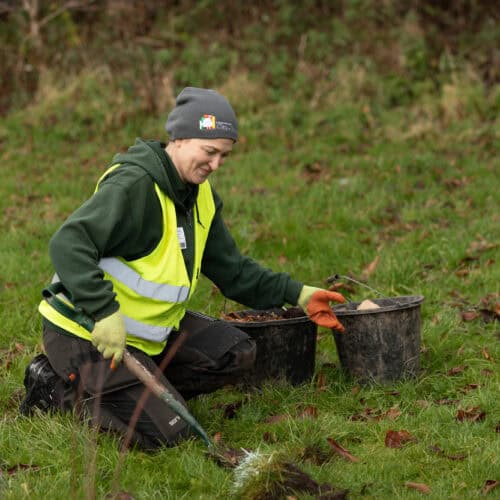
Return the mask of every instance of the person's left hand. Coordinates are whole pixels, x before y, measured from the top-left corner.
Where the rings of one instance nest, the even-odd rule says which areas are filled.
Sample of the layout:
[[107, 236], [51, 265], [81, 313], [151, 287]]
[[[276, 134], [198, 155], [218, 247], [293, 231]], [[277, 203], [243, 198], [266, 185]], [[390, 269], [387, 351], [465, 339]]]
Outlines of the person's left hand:
[[344, 332], [344, 327], [337, 318], [329, 304], [331, 301], [343, 303], [345, 299], [340, 293], [304, 285], [298, 299], [298, 304], [310, 318], [314, 322], [318, 325], [328, 328], [333, 328], [342, 333]]

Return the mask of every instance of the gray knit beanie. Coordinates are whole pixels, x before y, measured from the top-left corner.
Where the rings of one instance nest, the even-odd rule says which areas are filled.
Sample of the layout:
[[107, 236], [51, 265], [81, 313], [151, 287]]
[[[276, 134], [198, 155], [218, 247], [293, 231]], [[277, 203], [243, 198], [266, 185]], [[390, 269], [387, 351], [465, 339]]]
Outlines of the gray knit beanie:
[[238, 137], [237, 119], [233, 109], [227, 99], [214, 90], [186, 86], [176, 98], [176, 105], [169, 115], [165, 127], [171, 140], [187, 138], [206, 138], [210, 139], [221, 138], [228, 138], [236, 141]]

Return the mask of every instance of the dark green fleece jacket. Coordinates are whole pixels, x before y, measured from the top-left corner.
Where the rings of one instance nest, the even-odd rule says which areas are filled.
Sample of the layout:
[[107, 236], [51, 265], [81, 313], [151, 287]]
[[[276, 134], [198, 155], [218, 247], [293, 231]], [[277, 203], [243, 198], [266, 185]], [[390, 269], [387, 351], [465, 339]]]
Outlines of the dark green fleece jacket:
[[[137, 139], [135, 144], [125, 153], [115, 155], [112, 164], [121, 163], [120, 167], [109, 174], [100, 183], [98, 191], [69, 217], [51, 239], [49, 249], [55, 271], [67, 289], [74, 304], [97, 320], [107, 316], [119, 308], [111, 282], [103, 279], [103, 273], [97, 264], [102, 257], [120, 256], [127, 260], [133, 260], [149, 254], [157, 245], [163, 233], [161, 207], [154, 188], [154, 183], [175, 202], [178, 227], [183, 226], [187, 245], [183, 253], [188, 274], [192, 275], [194, 255], [194, 228], [193, 211], [199, 186], [182, 182], [162, 143]], [[240, 253], [222, 218], [222, 201], [213, 189], [216, 211], [210, 230], [203, 257], [201, 270], [221, 291], [225, 296], [250, 308], [261, 309], [280, 307], [286, 303], [296, 305], [302, 285], [285, 273], [275, 273]]]

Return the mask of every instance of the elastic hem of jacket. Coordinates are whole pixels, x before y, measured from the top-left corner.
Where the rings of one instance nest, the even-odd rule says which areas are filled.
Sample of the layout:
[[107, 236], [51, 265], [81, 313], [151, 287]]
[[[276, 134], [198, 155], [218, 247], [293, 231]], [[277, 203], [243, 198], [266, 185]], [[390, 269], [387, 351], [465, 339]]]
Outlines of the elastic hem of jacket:
[[119, 307], [120, 309], [119, 303], [115, 300], [108, 305], [92, 315], [92, 317], [96, 322], [101, 320], [109, 316], [119, 310]]
[[290, 279], [285, 292], [285, 301], [290, 304], [294, 306], [298, 304], [298, 298], [302, 289], [304, 285], [300, 282]]

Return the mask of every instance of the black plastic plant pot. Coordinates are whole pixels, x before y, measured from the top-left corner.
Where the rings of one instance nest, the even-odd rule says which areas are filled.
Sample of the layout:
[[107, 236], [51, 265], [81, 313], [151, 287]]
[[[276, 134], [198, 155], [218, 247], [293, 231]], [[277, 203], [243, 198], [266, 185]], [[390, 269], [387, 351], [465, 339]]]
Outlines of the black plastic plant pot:
[[257, 351], [254, 369], [248, 376], [244, 383], [253, 386], [258, 386], [267, 380], [283, 379], [292, 384], [296, 385], [310, 381], [314, 373], [317, 331], [317, 326], [303, 312], [300, 308], [291, 308], [287, 310], [279, 309], [238, 311], [230, 314], [235, 320], [226, 317], [226, 321], [245, 332], [256, 342]]
[[332, 330], [341, 365], [345, 372], [361, 382], [390, 382], [417, 376], [420, 370], [420, 349], [421, 305], [424, 300], [424, 296], [401, 296], [392, 298], [376, 299], [372, 300], [379, 308], [364, 310], [356, 310], [360, 302], [352, 302], [332, 307], [335, 313], [345, 328], [345, 332], [341, 334]]

